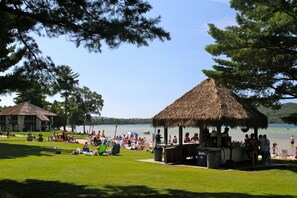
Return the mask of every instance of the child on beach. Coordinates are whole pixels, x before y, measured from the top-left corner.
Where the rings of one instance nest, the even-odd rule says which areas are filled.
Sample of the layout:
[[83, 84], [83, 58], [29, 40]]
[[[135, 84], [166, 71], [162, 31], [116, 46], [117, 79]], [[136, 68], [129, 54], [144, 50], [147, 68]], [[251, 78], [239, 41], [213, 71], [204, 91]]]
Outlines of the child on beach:
[[292, 135], [290, 139], [291, 146], [294, 146], [294, 136]]
[[278, 143], [273, 143], [272, 146], [272, 154], [276, 155], [274, 154], [276, 154], [277, 144]]
[[295, 150], [294, 145], [295, 141], [294, 140], [294, 136], [292, 135], [290, 139], [291, 147], [292, 152], [294, 153]]

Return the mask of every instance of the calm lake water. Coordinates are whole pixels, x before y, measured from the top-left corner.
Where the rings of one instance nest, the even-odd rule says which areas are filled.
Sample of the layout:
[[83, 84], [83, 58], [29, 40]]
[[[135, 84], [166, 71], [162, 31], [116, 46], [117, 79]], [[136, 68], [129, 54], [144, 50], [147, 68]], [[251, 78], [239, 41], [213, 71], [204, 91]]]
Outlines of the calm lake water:
[[[297, 126], [284, 124], [270, 124], [267, 129], [259, 129], [258, 134], [266, 134], [271, 143], [277, 143], [277, 153], [281, 153], [281, 150], [284, 149], [288, 150], [289, 154], [293, 155], [295, 154], [294, 150], [297, 145], [296, 142], [294, 146], [295, 147], [291, 147], [290, 141], [290, 137], [293, 135], [295, 138], [295, 143], [297, 140]], [[145, 137], [147, 141], [152, 141], [152, 134], [157, 130], [149, 124], [135, 124], [133, 125], [116, 125], [101, 125], [97, 125], [90, 127], [86, 125], [86, 131], [96, 131], [96, 134], [100, 129], [100, 131], [104, 130], [107, 137], [114, 137], [114, 135], [122, 135], [127, 134], [126, 135], [130, 132], [137, 132], [140, 137]], [[229, 133], [233, 141], [239, 141], [239, 142], [243, 141], [245, 133], [241, 132], [240, 127], [236, 128], [230, 128]], [[186, 128], [182, 131], [189, 132], [191, 137], [196, 132], [200, 133], [198, 128]], [[168, 134], [172, 136], [174, 135], [178, 135], [178, 128], [168, 128]], [[75, 132], [83, 132], [83, 127], [78, 125]], [[247, 133], [248, 134], [252, 133], [254, 129], [250, 129]], [[162, 136], [164, 133], [164, 129], [160, 127]], [[144, 132], [147, 132], [150, 131], [150, 135], [145, 134]], [[212, 129], [210, 127], [210, 132]]]

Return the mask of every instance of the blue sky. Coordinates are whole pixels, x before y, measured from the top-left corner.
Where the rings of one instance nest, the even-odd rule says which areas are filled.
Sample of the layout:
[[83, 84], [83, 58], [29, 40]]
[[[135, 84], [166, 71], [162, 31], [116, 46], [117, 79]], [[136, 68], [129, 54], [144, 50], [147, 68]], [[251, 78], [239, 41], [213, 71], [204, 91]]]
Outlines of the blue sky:
[[[102, 95], [104, 101], [104, 105], [101, 116], [107, 117], [128, 118], [151, 118], [202, 81], [207, 78], [202, 72], [203, 69], [211, 69], [213, 63], [212, 56], [205, 51], [205, 46], [214, 42], [211, 36], [207, 33], [208, 29], [207, 23], [212, 23], [221, 28], [231, 25], [235, 25], [235, 10], [231, 9], [228, 0], [186, 0], [182, 1], [172, 0], [147, 0], [154, 7], [148, 15], [153, 17], [160, 15], [162, 18], [159, 25], [171, 34], [171, 40], [163, 42], [156, 40], [152, 41], [148, 47], [138, 47], [125, 44], [116, 49], [103, 48], [102, 53], [90, 53], [83, 47], [76, 48], [73, 43], [67, 42], [66, 37], [61, 37], [56, 39], [40, 38], [37, 41], [44, 55], [50, 56], [57, 65], [68, 65], [72, 68], [74, 72], [79, 73], [80, 87], [85, 86]], [[15, 105], [12, 101], [13, 96], [7, 97], [1, 96], [0, 106], [9, 105]], [[53, 98], [49, 98], [50, 101], [57, 100], [62, 100], [57, 96]]]

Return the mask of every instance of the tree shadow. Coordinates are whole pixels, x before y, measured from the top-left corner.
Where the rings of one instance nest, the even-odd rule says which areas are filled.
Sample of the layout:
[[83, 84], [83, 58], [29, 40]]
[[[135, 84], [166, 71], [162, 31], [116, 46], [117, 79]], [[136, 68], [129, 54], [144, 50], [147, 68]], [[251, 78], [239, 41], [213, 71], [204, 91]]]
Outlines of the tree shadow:
[[90, 197], [105, 197], [110, 198], [125, 197], [134, 198], [132, 197], [144, 198], [148, 198], [152, 197], [157, 198], [175, 198], [179, 197], [188, 198], [194, 198], [201, 197], [205, 198], [216, 197], [226, 198], [233, 197], [255, 197], [264, 198], [268, 197], [277, 198], [285, 197], [288, 198], [296, 196], [280, 195], [273, 195], [269, 194], [265, 195], [253, 195], [241, 193], [224, 193], [226, 192], [219, 193], [197, 192], [191, 192], [184, 190], [180, 190], [166, 189], [161, 191], [143, 186], [112, 186], [108, 185], [101, 189], [91, 189], [87, 186], [64, 183], [57, 181], [27, 180], [23, 182], [19, 182], [11, 180], [0, 180], [0, 192], [1, 190], [0, 198], [7, 198], [11, 197], [18, 198], [34, 197], [53, 198], [51, 197], [60, 198], [65, 198], [69, 197], [73, 198]]
[[55, 151], [54, 148], [50, 148], [38, 146], [34, 146], [17, 144], [13, 144], [1, 143], [0, 146], [0, 159], [10, 159], [22, 157], [32, 156], [50, 156], [54, 155]]
[[239, 170], [244, 171], [260, 171], [276, 169], [279, 170], [287, 170], [291, 171], [295, 173], [297, 173], [297, 161], [291, 160], [272, 160], [272, 161], [271, 165], [267, 165], [263, 166], [259, 165], [253, 167], [251, 166], [239, 169]]

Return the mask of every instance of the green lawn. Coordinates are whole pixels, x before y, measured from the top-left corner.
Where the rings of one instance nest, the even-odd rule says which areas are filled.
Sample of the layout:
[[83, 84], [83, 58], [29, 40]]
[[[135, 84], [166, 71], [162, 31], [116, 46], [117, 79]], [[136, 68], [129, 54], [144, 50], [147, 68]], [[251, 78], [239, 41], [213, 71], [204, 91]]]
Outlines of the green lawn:
[[[194, 167], [178, 166], [173, 166], [153, 163], [141, 162], [140, 159], [153, 159], [153, 154], [145, 151], [121, 150], [120, 156], [99, 156], [73, 155], [70, 153], [78, 147], [82, 149], [82, 145], [57, 142], [27, 142], [25, 137], [16, 137], [6, 138], [2, 137], [0, 140], [0, 197], [117, 197], [182, 197], [186, 198], [203, 197], [297, 197], [297, 163], [293, 162], [282, 168], [272, 168], [268, 170], [247, 171], [231, 170], [217, 170]], [[53, 147], [57, 147], [62, 149], [62, 154], [55, 154]]]

